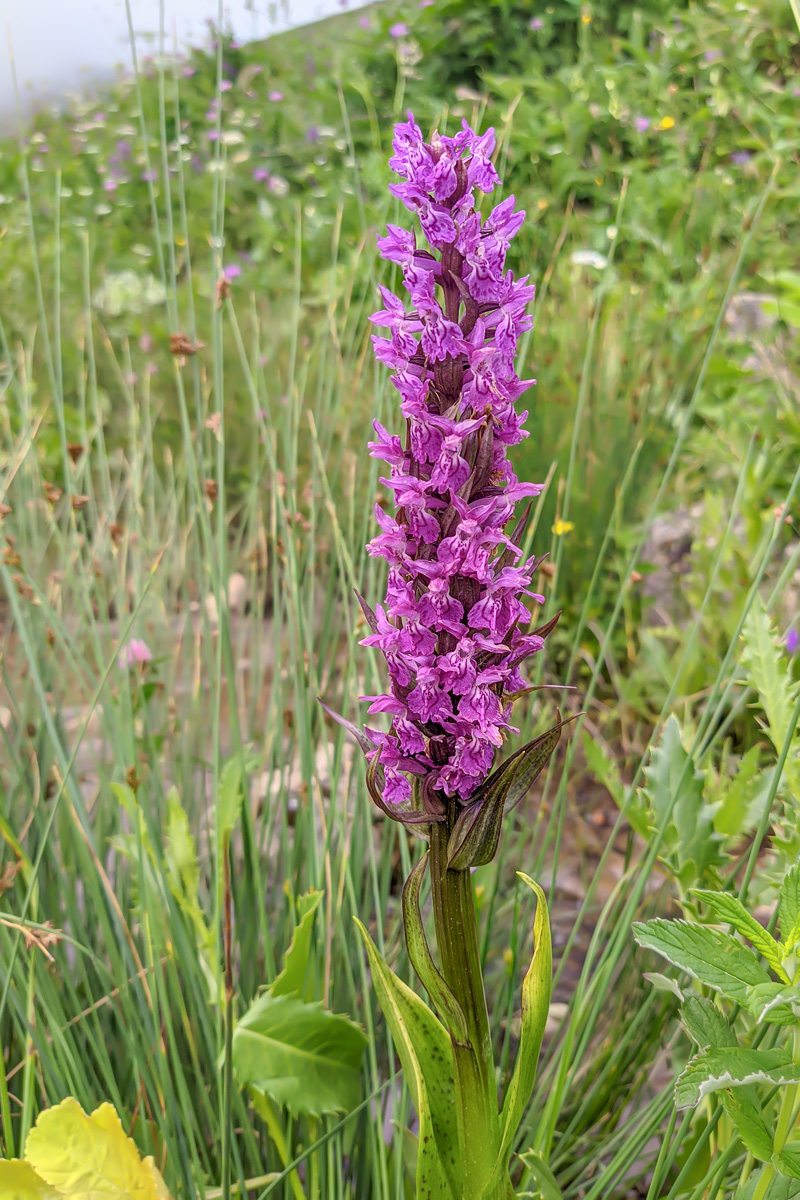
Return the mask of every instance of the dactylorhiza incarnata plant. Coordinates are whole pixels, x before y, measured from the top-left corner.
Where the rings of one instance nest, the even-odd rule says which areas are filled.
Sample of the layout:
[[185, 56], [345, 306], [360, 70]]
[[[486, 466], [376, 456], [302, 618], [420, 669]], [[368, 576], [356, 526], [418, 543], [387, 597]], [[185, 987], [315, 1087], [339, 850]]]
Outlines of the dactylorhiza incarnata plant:
[[[492, 160], [494, 131], [479, 136], [466, 125], [453, 138], [434, 133], [427, 143], [412, 115], [396, 127], [390, 166], [405, 180], [390, 189], [418, 219], [426, 246], [408, 229], [392, 225], [378, 243], [382, 257], [400, 266], [410, 303], [381, 287], [384, 306], [371, 320], [390, 334], [373, 338], [377, 359], [391, 368], [405, 423], [404, 439], [377, 423], [370, 453], [389, 464], [385, 485], [395, 494], [395, 515], [375, 507], [380, 532], [367, 549], [388, 562], [387, 600], [374, 611], [359, 597], [371, 631], [362, 644], [380, 648], [388, 664], [390, 687], [384, 695], [368, 697], [371, 712], [390, 715], [389, 731], [362, 730], [337, 717], [357, 737], [368, 759], [367, 781], [372, 798], [385, 814], [429, 837], [429, 849], [404, 887], [403, 908], [409, 956], [442, 1021], [389, 970], [363, 929], [376, 989], [414, 1096], [420, 1123], [416, 1194], [436, 1200], [491, 1200], [514, 1195], [508, 1172], [513, 1140], [531, 1095], [550, 993], [551, 953], [546, 903], [536, 883], [521, 876], [537, 895], [534, 960], [523, 984], [521, 1037], [516, 1066], [500, 1110], [479, 952], [470, 868], [489, 862], [497, 850], [503, 813], [523, 797], [557, 745], [562, 722], [492, 768], [509, 732], [514, 701], [529, 691], [519, 670], [525, 660], [540, 650], [557, 617], [534, 631], [525, 598], [544, 603], [530, 588], [538, 562], [522, 560], [521, 540], [532, 502], [509, 534], [518, 501], [538, 495], [541, 485], [519, 483], [508, 458], [508, 449], [526, 436], [516, 403], [534, 381], [519, 379], [513, 367], [518, 339], [533, 324], [528, 309], [535, 288], [505, 269], [506, 250], [525, 218], [510, 195], [484, 218], [476, 209], [475, 190], [489, 194], [499, 182]], [[440, 967], [432, 959], [421, 921], [419, 894], [428, 863]]]

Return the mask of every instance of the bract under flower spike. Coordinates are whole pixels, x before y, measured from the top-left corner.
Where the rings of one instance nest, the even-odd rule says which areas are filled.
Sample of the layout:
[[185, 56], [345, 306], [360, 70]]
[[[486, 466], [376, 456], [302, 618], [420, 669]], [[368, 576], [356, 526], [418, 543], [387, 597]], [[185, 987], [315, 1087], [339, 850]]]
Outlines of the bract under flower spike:
[[434, 134], [428, 143], [410, 112], [408, 121], [396, 125], [390, 166], [404, 179], [390, 188], [419, 222], [421, 236], [393, 224], [378, 242], [380, 254], [401, 267], [407, 300], [381, 287], [383, 306], [370, 320], [388, 334], [373, 337], [376, 357], [392, 370], [406, 427], [404, 439], [377, 422], [369, 453], [388, 464], [389, 473], [381, 482], [395, 495], [396, 515], [375, 508], [380, 531], [367, 549], [389, 563], [386, 605], [366, 611], [372, 631], [361, 643], [382, 650], [391, 680], [388, 693], [369, 699], [371, 712], [391, 715], [389, 732], [368, 731], [371, 787], [380, 786], [381, 806], [403, 818], [422, 807], [434, 821], [449, 804], [467, 805], [488, 777], [511, 724], [511, 701], [524, 687], [519, 665], [543, 646], [543, 635], [529, 632], [530, 604], [544, 602], [530, 587], [536, 562], [521, 562], [522, 552], [508, 531], [518, 500], [537, 495], [542, 487], [519, 482], [506, 455], [526, 434], [516, 403], [534, 380], [520, 380], [513, 368], [518, 339], [532, 326], [528, 309], [535, 288], [504, 267], [508, 246], [525, 219], [510, 195], [483, 217], [476, 209], [475, 190], [489, 194], [499, 182], [491, 157], [495, 142], [493, 129], [480, 136], [466, 124], [454, 138]]

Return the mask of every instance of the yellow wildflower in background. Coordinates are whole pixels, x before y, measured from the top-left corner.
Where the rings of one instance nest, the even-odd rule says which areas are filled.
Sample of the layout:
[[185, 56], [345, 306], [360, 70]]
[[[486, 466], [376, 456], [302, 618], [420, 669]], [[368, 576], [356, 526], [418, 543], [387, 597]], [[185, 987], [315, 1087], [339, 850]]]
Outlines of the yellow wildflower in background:
[[667, 115], [660, 120], [657, 127], [662, 130], [668, 130], [674, 127], [675, 121], [672, 116]]
[[557, 536], [561, 536], [571, 532], [574, 528], [574, 523], [570, 521], [565, 521], [560, 518], [558, 518], [552, 528], [552, 532]]

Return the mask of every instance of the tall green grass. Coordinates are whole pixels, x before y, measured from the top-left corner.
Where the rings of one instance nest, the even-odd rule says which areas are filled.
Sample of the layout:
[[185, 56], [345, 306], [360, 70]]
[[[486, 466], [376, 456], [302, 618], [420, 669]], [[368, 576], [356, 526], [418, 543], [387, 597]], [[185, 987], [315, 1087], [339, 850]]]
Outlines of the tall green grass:
[[[39, 1109], [73, 1094], [87, 1110], [109, 1098], [142, 1151], [154, 1155], [176, 1197], [220, 1197], [228, 1170], [240, 1195], [394, 1200], [411, 1193], [406, 1168], [411, 1107], [353, 929], [354, 915], [365, 921], [393, 966], [411, 980], [401, 929], [400, 886], [421, 845], [377, 816], [367, 796], [360, 757], [316, 702], [319, 695], [354, 717], [360, 695], [379, 688], [380, 666], [356, 642], [365, 629], [351, 590], [380, 595], [379, 569], [363, 548], [372, 531], [378, 469], [364, 453], [372, 414], [397, 427], [391, 392], [369, 358], [366, 317], [379, 270], [368, 231], [388, 214], [363, 213], [363, 241], [343, 252], [337, 223], [330, 229], [330, 291], [308, 297], [303, 284], [304, 213], [296, 211], [294, 285], [280, 314], [262, 297], [220, 287], [225, 235], [225, 149], [209, 179], [211, 255], [192, 241], [181, 157], [169, 148], [168, 122], [180, 122], [182, 90], [166, 61], [160, 66], [160, 140], [165, 194], [151, 193], [153, 247], [165, 292], [163, 325], [207, 345], [151, 377], [129, 339], [110, 334], [92, 303], [98, 283], [87, 229], [81, 279], [62, 273], [57, 224], [65, 220], [56, 176], [51, 226], [28, 215], [32, 254], [55, 234], [54, 272], [37, 289], [38, 320], [26, 339], [0, 337], [8, 374], [0, 417], [6, 449], [0, 473], [3, 539], [0, 915], [0, 1110], [4, 1154], [19, 1153]], [[717, 582], [740, 512], [753, 446], [731, 486], [725, 531], [710, 552], [701, 598], [683, 640], [673, 680], [629, 726], [621, 699], [625, 670], [616, 657], [637, 614], [635, 573], [652, 516], [671, 504], [722, 325], [766, 199], [756, 196], [701, 345], [684, 332], [642, 345], [639, 302], [613, 285], [613, 260], [594, 284], [554, 250], [527, 355], [545, 360], [522, 465], [529, 476], [551, 476], [530, 535], [535, 550], [553, 549], [547, 612], [569, 606], [555, 659], [539, 668], [545, 682], [580, 684], [558, 703], [586, 714], [552, 763], [540, 793], [507, 818], [499, 860], [475, 872], [490, 1003], [504, 1064], [512, 1060], [519, 984], [530, 949], [531, 906], [513, 871], [521, 867], [547, 887], [556, 928], [556, 996], [536, 1098], [516, 1148], [548, 1161], [565, 1197], [700, 1195], [740, 1171], [742, 1157], [709, 1158], [717, 1121], [675, 1120], [669, 1074], [655, 1065], [681, 1043], [670, 995], [643, 987], [630, 921], [671, 900], [658, 860], [659, 840], [638, 842], [622, 818], [593, 835], [583, 817], [599, 795], [584, 766], [584, 738], [611, 743], [626, 773], [629, 802], [667, 714], [690, 713], [697, 761], [716, 761], [730, 720], [742, 712], [735, 637], [699, 697], [681, 693], [682, 669], [720, 598]], [[327, 1005], [362, 1022], [369, 1036], [361, 1108], [337, 1118], [284, 1123], [285, 1154], [238, 1089], [224, 1088], [224, 870], [214, 811], [232, 765], [242, 767], [241, 817], [232, 847], [233, 973], [238, 1012], [276, 972], [295, 925], [294, 897], [312, 887], [326, 893], [313, 947]], [[763, 579], [773, 606], [781, 599], [777, 524], [751, 546], [736, 635]], [[145, 670], [119, 667], [118, 653], [134, 635], [147, 641], [155, 658]], [[77, 343], [66, 346], [61, 314], [66, 290], [84, 299]], [[230, 488], [229, 430], [245, 426], [247, 453]], [[56, 413], [58, 476], [37, 440], [50, 411]], [[553, 699], [531, 701], [522, 715], [526, 735], [548, 719]], [[165, 452], [157, 430], [165, 410], [178, 416], [180, 444]], [[77, 431], [65, 420], [65, 390], [79, 395]], [[519, 1162], [519, 1193], [535, 1193], [535, 1173]], [[550, 533], [557, 517], [575, 524], [575, 537]], [[180, 836], [174, 788], [194, 840]], [[229, 406], [231, 377], [248, 408]]]

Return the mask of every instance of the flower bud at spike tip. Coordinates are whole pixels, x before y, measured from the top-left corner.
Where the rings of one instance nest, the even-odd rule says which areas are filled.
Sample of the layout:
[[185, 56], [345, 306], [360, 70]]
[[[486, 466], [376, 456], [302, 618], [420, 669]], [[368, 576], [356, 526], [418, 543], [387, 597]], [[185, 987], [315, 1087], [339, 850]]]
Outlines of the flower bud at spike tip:
[[[530, 588], [537, 560], [522, 561], [520, 521], [515, 542], [507, 530], [520, 500], [540, 494], [542, 485], [519, 483], [507, 451], [527, 435], [517, 402], [535, 380], [520, 380], [513, 368], [518, 339], [533, 326], [528, 310], [535, 288], [505, 268], [506, 251], [525, 218], [510, 195], [483, 217], [476, 209], [476, 193], [490, 193], [499, 182], [492, 160], [494, 130], [479, 135], [466, 125], [453, 138], [435, 132], [428, 143], [412, 116], [396, 126], [390, 165], [403, 179], [389, 188], [416, 219], [417, 232], [392, 224], [377, 242], [382, 257], [402, 268], [406, 299], [381, 286], [382, 308], [370, 318], [380, 332], [373, 337], [376, 358], [392, 370], [406, 432], [402, 438], [376, 421], [369, 453], [387, 463], [388, 473], [381, 481], [394, 497], [395, 513], [375, 507], [380, 532], [367, 547], [370, 555], [384, 557], [389, 568], [386, 602], [373, 610], [359, 597], [371, 630], [361, 643], [383, 651], [391, 683], [386, 694], [367, 697], [371, 713], [387, 713], [391, 719], [389, 731], [364, 730], [370, 745], [370, 789], [383, 811], [406, 823], [435, 822], [448, 807], [476, 809], [508, 732], [518, 732], [511, 724], [512, 699], [526, 692], [520, 664], [541, 649], [553, 622], [531, 634], [529, 602], [544, 603]], [[489, 846], [475, 832], [456, 859], [473, 856], [477, 839], [481, 858]]]

